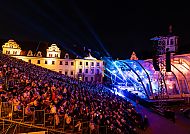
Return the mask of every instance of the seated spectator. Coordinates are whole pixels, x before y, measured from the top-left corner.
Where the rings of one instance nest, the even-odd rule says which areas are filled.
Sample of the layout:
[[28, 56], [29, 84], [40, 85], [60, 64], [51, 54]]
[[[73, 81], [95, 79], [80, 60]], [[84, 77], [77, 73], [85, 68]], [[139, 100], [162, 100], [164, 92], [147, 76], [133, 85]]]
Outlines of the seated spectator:
[[51, 111], [50, 109], [50, 113], [55, 114], [56, 112], [56, 106], [54, 105], [50, 105]]
[[80, 121], [80, 119], [75, 126], [75, 128], [78, 128], [78, 131], [81, 131], [81, 125], [82, 125]]
[[28, 115], [32, 115], [33, 113], [30, 108], [30, 104], [27, 104], [26, 108], [25, 109], [25, 114]]
[[[127, 131], [132, 133], [142, 120], [140, 113], [137, 113], [133, 105], [128, 101], [124, 99], [119, 96], [114, 94], [109, 90], [105, 89], [104, 85], [96, 83], [90, 82], [84, 82], [49, 70], [35, 65], [24, 62], [24, 61], [13, 58], [6, 55], [2, 55], [0, 59], [0, 68], [2, 77], [6, 77], [9, 82], [8, 88], [13, 89], [8, 92], [1, 94], [1, 100], [10, 104], [14, 103], [14, 111], [19, 111], [21, 106], [27, 106], [25, 109], [25, 114], [31, 114], [30, 106], [34, 106], [36, 110], [43, 110], [47, 113], [51, 113], [54, 114], [55, 123], [57, 127], [61, 120], [58, 115], [60, 114], [64, 116], [66, 128], [71, 128], [72, 120], [70, 119], [79, 120], [81, 121], [75, 126], [79, 129], [81, 129], [81, 123], [91, 121], [89, 126], [92, 131], [95, 131], [95, 128], [100, 129], [94, 126], [103, 126], [108, 125], [110, 133], [120, 133]], [[39, 122], [43, 115], [37, 112], [36, 116]]]
[[59, 117], [57, 113], [56, 112], [54, 116], [55, 120], [55, 125], [58, 126], [60, 122], [60, 121]]

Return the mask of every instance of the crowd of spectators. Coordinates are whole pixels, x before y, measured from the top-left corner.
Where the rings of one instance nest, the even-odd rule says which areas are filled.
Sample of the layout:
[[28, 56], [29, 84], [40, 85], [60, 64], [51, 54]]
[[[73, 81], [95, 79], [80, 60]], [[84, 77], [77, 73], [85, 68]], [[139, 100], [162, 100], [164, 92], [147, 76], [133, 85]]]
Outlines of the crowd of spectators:
[[[101, 126], [107, 126], [106, 132], [110, 134], [113, 133], [115, 134], [120, 133], [136, 133], [136, 128], [142, 124], [143, 118], [141, 114], [136, 111], [134, 106], [130, 102], [123, 98], [119, 96], [114, 94], [109, 90], [105, 88], [103, 84], [99, 84], [90, 82], [84, 82], [49, 70], [5, 55], [1, 54], [0, 59], [0, 73], [1, 81], [3, 84], [2, 88], [6, 91], [2, 93], [1, 92], [0, 101], [14, 104], [14, 111], [22, 110], [21, 107], [24, 107], [26, 115], [33, 115], [32, 106], [36, 110], [45, 110], [46, 113], [54, 114], [55, 123], [58, 128], [62, 119], [65, 119], [66, 122], [64, 130], [74, 128], [78, 131], [82, 131], [82, 122], [89, 122], [89, 130], [93, 133], [99, 128], [100, 132], [105, 133], [105, 130], [101, 130]], [[40, 115], [36, 115], [36, 118], [39, 118]], [[73, 119], [75, 123], [73, 126]]]

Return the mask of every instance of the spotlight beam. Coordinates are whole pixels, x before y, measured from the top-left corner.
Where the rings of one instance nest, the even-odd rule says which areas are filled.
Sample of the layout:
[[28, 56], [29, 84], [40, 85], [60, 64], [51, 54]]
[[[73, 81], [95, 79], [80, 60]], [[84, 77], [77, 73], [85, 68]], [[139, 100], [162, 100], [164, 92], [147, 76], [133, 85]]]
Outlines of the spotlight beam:
[[[78, 54], [68, 48], [64, 45], [61, 44], [66, 44], [62, 41], [61, 41], [52, 35], [45, 29], [41, 27], [36, 23], [34, 22], [36, 21], [33, 21], [27, 16], [26, 15], [24, 20], [23, 17], [20, 15], [23, 13], [16, 11], [18, 12], [14, 12], [9, 9], [7, 10], [6, 8], [4, 11], [9, 14], [11, 15], [9, 16], [13, 16], [18, 20], [18, 22], [19, 20], [22, 25], [23, 23], [28, 25], [27, 29], [28, 28], [31, 28], [35, 30], [37, 33], [42, 33], [40, 34], [45, 35], [46, 39], [48, 37], [50, 39], [52, 39], [57, 42], [60, 43], [61, 46], [67, 50], [75, 55], [79, 55]], [[80, 54], [79, 56], [81, 57]], [[28, 29], [27, 30], [28, 32]]]
[[62, 20], [62, 18], [64, 19], [66, 24], [69, 25], [69, 30], [70, 28], [73, 34], [73, 32], [77, 33], [74, 35], [76, 35], [75, 37], [77, 36], [80, 43], [81, 41], [82, 45], [85, 44], [93, 44], [93, 42], [90, 42], [85, 36], [83, 32], [81, 32], [81, 31], [77, 25], [75, 24], [77, 23], [73, 23], [64, 13], [59, 10], [59, 8], [57, 9], [53, 6], [52, 6], [53, 4], [51, 0], [47, 0], [47, 3], [46, 3], [52, 10], [53, 11], [55, 12], [57, 16], [59, 16]]
[[104, 51], [106, 55], [110, 57], [110, 55], [106, 49], [105, 48], [103, 44], [98, 36], [90, 25], [85, 19], [85, 18], [77, 6], [73, 0], [71, 0], [72, 4], [73, 7], [75, 11], [82, 21], [87, 28], [96, 40], [100, 46], [101, 46]]
[[[124, 80], [117, 75], [115, 75], [116, 77], [122, 81], [124, 82], [126, 81], [123, 81]], [[110, 73], [114, 75], [112, 71], [107, 68], [106, 70], [110, 72]]]
[[[60, 30], [63, 32], [61, 33], [66, 33], [70, 38], [71, 36], [71, 40], [74, 40], [80, 44], [81, 44], [81, 43], [77, 37], [70, 32], [68, 31], [61, 25], [57, 22], [54, 21], [54, 18], [50, 18], [46, 13], [39, 8], [39, 6], [35, 5], [32, 1], [28, 1], [26, 2], [28, 6], [29, 6], [33, 9], [36, 9], [34, 10], [41, 14], [41, 16], [47, 19], [47, 21], [49, 21], [54, 25], [52, 26], [57, 26], [59, 31]], [[53, 17], [52, 15], [51, 17]]]

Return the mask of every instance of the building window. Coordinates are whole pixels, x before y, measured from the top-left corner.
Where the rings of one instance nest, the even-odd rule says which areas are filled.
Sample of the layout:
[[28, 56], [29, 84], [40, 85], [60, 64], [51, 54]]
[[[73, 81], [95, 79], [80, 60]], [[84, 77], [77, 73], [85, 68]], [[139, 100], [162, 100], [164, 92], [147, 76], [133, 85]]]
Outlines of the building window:
[[167, 45], [169, 45], [169, 39], [167, 39]]
[[16, 55], [17, 53], [17, 51], [13, 51], [13, 55]]
[[88, 77], [85, 77], [85, 81], [87, 82], [88, 81]]
[[55, 57], [58, 57], [58, 54], [55, 54]]
[[40, 64], [40, 60], [39, 61], [38, 59], [37, 64]]
[[99, 62], [97, 62], [97, 66], [100, 66]]
[[91, 77], [91, 81], [93, 81], [93, 77]]
[[65, 65], [68, 65], [68, 62], [66, 60]]
[[82, 73], [82, 69], [79, 69], [79, 73]]
[[6, 51], [6, 54], [10, 54], [10, 51]]
[[170, 40], [170, 45], [173, 45], [174, 43], [173, 39]]
[[88, 69], [85, 69], [85, 73], [88, 73]]
[[69, 55], [70, 54], [66, 53], [64, 58], [67, 59], [69, 59]]
[[65, 75], [68, 75], [68, 71], [65, 71]]
[[91, 74], [94, 74], [94, 69], [91, 69]]
[[71, 66], [75, 65], [74, 64], [74, 62], [71, 62]]
[[88, 62], [86, 62], [86, 66], [88, 66]]
[[28, 62], [31, 63], [31, 59], [29, 59]]
[[82, 65], [82, 62], [80, 62], [80, 65]]
[[72, 70], [71, 73], [72, 76], [74, 74]]
[[97, 69], [96, 72], [96, 74], [99, 74], [99, 69]]
[[49, 57], [52, 57], [52, 54], [49, 54]]
[[60, 74], [62, 74], [62, 71], [59, 71]]
[[45, 64], [47, 64], [47, 61], [45, 59]]
[[94, 66], [94, 62], [91, 62], [91, 66]]
[[63, 65], [62, 61], [60, 61], [60, 65]]
[[55, 61], [52, 61], [52, 65], [56, 64], [55, 63]]

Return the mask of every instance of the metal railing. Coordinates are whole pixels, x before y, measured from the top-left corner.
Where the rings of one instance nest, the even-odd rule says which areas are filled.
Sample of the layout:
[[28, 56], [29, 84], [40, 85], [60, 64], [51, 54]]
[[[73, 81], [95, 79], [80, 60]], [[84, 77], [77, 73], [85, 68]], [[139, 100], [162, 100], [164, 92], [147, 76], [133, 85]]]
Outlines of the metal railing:
[[49, 128], [41, 126], [34, 125], [30, 124], [27, 124], [23, 122], [20, 122], [12, 120], [0, 118], [0, 123], [1, 121], [0, 128], [0, 133], [4, 134], [8, 134], [10, 133], [15, 134], [20, 133], [37, 132], [44, 132], [44, 134], [47, 133], [60, 133], [58, 134], [65, 133], [75, 133], [80, 134], [78, 133], [89, 134], [108, 134], [108, 131], [106, 126], [102, 126], [94, 125], [93, 130], [90, 126], [89, 128], [89, 122], [82, 122], [81, 125], [80, 132], [77, 127], [71, 125], [69, 131], [68, 129], [64, 131], [59, 129]]
[[74, 119], [72, 116], [70, 123], [67, 122], [65, 116], [63, 115], [54, 114], [50, 113], [46, 113], [45, 110], [37, 110], [33, 107], [30, 107], [30, 113], [26, 113], [26, 108], [22, 105], [15, 104], [7, 102], [1, 102], [0, 105], [0, 122], [1, 120], [0, 127], [2, 128], [2, 132], [1, 130], [0, 133], [11, 133], [9, 132], [11, 129], [12, 133], [23, 133], [26, 131], [31, 130], [31, 128], [35, 128], [40, 131], [45, 131], [53, 133], [78, 133], [99, 134], [107, 134], [108, 128], [107, 130], [107, 126], [100, 126], [93, 124], [93, 128], [91, 122], [89, 121], [85, 121]]

